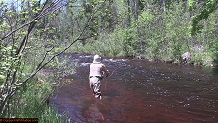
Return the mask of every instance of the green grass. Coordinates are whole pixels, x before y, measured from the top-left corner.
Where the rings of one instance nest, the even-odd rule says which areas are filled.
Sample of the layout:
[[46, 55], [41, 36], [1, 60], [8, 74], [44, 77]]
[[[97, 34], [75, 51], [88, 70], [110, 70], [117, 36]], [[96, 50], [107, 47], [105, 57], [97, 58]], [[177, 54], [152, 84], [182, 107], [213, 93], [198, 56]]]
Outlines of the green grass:
[[41, 82], [37, 82], [36, 79], [33, 79], [27, 86], [19, 90], [19, 92], [14, 96], [12, 101], [11, 103], [12, 107], [10, 117], [15, 118], [38, 118], [39, 122], [40, 123], [66, 123], [70, 122], [70, 120], [67, 116], [66, 114], [58, 114], [56, 109], [48, 104], [47, 102], [49, 98], [49, 94], [50, 96], [52, 93], [52, 87], [49, 83]]

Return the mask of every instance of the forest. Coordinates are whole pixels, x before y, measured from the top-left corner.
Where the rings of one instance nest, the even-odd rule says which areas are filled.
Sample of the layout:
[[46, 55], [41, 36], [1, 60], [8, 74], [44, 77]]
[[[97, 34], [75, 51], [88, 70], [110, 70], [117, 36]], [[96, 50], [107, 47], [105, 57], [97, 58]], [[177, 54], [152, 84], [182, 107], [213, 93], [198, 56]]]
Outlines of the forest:
[[46, 122], [50, 122], [54, 121], [60, 122], [64, 120], [67, 122], [70, 119], [64, 118], [65, 114], [58, 115], [55, 109], [48, 105], [46, 101], [47, 97], [52, 93], [52, 86], [55, 82], [50, 83], [49, 79], [45, 82], [39, 81], [38, 73], [46, 67], [51, 69], [55, 72], [52, 77], [59, 81], [64, 74], [74, 73], [74, 70], [66, 70], [64, 73], [59, 71], [62, 68], [66, 68], [64, 61], [60, 62], [59, 56], [64, 53], [81, 53], [98, 54], [107, 57], [123, 57], [145, 59], [153, 61], [158, 60], [166, 62], [170, 61], [177, 64], [183, 62], [182, 54], [189, 52], [191, 55], [187, 62], [194, 65], [199, 65], [216, 67], [218, 60], [218, 22], [218, 1], [216, 0], [1, 0], [0, 3], [0, 90], [0, 117], [37, 117]]

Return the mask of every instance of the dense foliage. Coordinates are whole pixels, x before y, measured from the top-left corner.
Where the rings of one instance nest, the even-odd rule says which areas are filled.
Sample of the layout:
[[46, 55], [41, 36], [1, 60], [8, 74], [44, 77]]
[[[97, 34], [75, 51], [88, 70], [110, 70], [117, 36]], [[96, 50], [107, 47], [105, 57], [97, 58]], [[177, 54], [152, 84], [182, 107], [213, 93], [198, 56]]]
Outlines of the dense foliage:
[[[93, 27], [96, 37], [87, 39], [81, 42], [77, 42], [72, 49], [73, 51], [80, 52], [96, 53], [108, 56], [117, 56], [138, 57], [152, 59], [159, 59], [164, 61], [171, 60], [178, 63], [181, 62], [181, 55], [186, 52], [190, 52], [192, 55], [192, 59], [191, 63], [212, 66], [216, 65], [217, 59], [217, 37], [214, 35], [217, 35], [217, 2], [213, 1], [200, 1], [196, 2], [192, 0], [188, 1], [186, 0], [182, 1], [164, 0], [125, 0], [115, 1], [111, 0], [98, 5], [105, 7], [99, 9], [104, 9], [107, 4], [110, 15], [113, 19], [106, 23], [112, 26], [105, 25], [105, 28], [98, 28], [101, 24], [108, 20], [101, 15], [94, 18], [103, 18], [104, 22], [98, 20]], [[69, 12], [67, 16], [73, 16]], [[206, 13], [202, 13], [202, 11], [209, 11]], [[113, 9], [109, 8], [113, 7]]]
[[[192, 11], [198, 9], [199, 9], [199, 10], [192, 20], [192, 25], [191, 34], [193, 35], [199, 32], [201, 32], [202, 28], [204, 27], [203, 24], [199, 24], [200, 21], [204, 19], [208, 19], [209, 15], [217, 9], [218, 5], [218, 1], [216, 0], [209, 0], [203, 1], [189, 0], [189, 9]], [[200, 3], [200, 7], [196, 7], [199, 5]]]

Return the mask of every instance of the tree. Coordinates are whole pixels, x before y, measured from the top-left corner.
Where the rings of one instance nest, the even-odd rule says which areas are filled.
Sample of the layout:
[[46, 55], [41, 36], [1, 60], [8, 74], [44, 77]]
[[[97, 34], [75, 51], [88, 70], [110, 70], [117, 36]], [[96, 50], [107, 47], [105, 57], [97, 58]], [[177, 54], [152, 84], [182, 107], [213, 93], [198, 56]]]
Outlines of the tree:
[[[76, 33], [72, 39], [73, 40], [66, 39], [69, 43], [61, 51], [56, 52], [55, 47], [61, 45], [61, 41], [55, 36], [58, 32], [55, 28], [59, 29], [56, 25], [52, 24], [57, 18], [62, 7], [66, 5], [64, 0], [47, 0], [43, 1], [39, 0], [35, 0], [21, 1], [17, 0], [17, 4], [11, 4], [11, 7], [3, 2], [1, 2], [0, 25], [0, 65], [0, 85], [1, 83], [0, 92], [0, 113], [1, 117], [10, 117], [10, 109], [14, 108], [11, 104], [11, 100], [18, 90], [23, 87], [42, 69], [47, 65], [52, 62], [55, 58], [64, 52], [72, 46], [76, 42], [82, 38], [86, 32], [91, 20], [94, 17], [92, 12], [80, 28], [79, 33]], [[24, 71], [29, 68], [28, 72]], [[71, 1], [76, 4], [76, 1]]]
[[201, 31], [203, 27], [203, 26], [204, 25], [200, 24], [200, 21], [204, 19], [206, 20], [210, 14], [216, 10], [218, 6], [218, 1], [216, 0], [208, 0], [206, 1], [202, 0], [198, 1], [194, 0], [188, 0], [189, 4], [189, 9], [192, 11], [197, 9], [199, 10], [198, 14], [194, 16], [192, 20], [191, 31], [191, 35], [195, 35], [197, 33], [201, 32]]

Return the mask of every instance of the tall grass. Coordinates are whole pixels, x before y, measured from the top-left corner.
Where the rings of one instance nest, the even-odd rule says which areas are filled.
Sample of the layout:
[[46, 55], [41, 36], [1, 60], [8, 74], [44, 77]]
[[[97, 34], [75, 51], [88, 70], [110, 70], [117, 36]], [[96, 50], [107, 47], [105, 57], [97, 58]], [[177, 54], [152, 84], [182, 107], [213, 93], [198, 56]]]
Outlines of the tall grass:
[[50, 105], [48, 104], [49, 96], [50, 95], [52, 94], [52, 87], [49, 83], [43, 82], [37, 82], [37, 79], [32, 79], [30, 83], [25, 86], [24, 88], [20, 89], [18, 93], [14, 96], [11, 102], [12, 105], [11, 110], [10, 117], [15, 118], [38, 118], [39, 122], [40, 123], [65, 123], [70, 122], [70, 119], [65, 115], [67, 114], [58, 114], [56, 109]]

